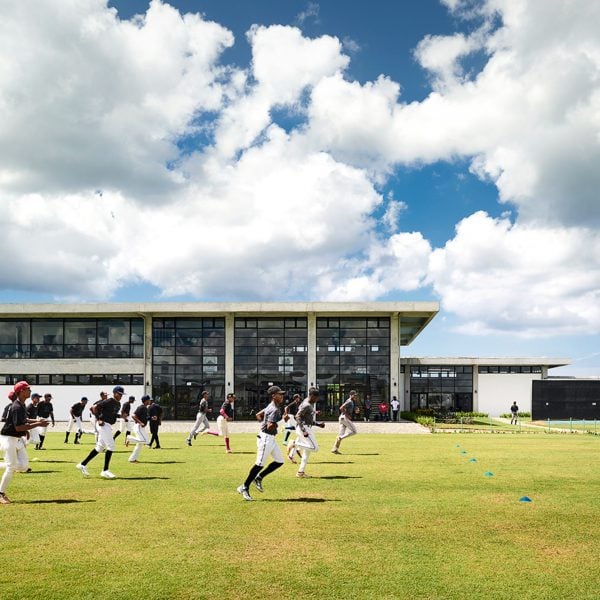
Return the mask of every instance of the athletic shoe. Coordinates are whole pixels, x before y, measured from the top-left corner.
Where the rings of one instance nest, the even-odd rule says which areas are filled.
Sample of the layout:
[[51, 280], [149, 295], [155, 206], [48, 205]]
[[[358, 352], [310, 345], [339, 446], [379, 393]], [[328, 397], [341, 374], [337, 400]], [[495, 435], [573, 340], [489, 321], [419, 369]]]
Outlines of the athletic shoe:
[[237, 488], [237, 492], [241, 494], [245, 501], [252, 501], [253, 499], [250, 495], [247, 489], [242, 485]]
[[88, 477], [89, 476], [89, 472], [86, 466], [82, 464], [78, 464], [77, 463], [76, 468], [79, 469], [84, 477]]
[[296, 477], [299, 478], [311, 478], [311, 476], [303, 472], [300, 472], [300, 471], [296, 473]]
[[331, 451], [332, 453], [340, 455], [341, 453], [337, 448], [333, 448]]
[[108, 470], [105, 470], [100, 473], [101, 477], [108, 479], [114, 479], [117, 477]]
[[195, 441], [197, 438], [198, 433], [196, 432], [193, 437]]
[[7, 495], [3, 493], [0, 493], [0, 504], [10, 504], [11, 502]]
[[254, 483], [258, 491], [262, 493], [264, 490], [262, 483], [262, 478], [260, 477], [256, 477], [254, 481]]
[[24, 472], [28, 473], [32, 472], [32, 470], [30, 467]]
[[226, 452], [227, 453], [232, 453], [232, 450], [231, 449], [227, 449]]
[[186, 444], [191, 447], [192, 445], [191, 440], [188, 438], [186, 438]]
[[297, 464], [297, 462], [294, 457], [294, 456], [287, 455], [288, 460], [290, 460], [293, 464]]
[[129, 440], [126, 438], [124, 442], [125, 447], [129, 447]]
[[134, 463], [140, 463], [140, 461], [136, 459], [137, 460], [131, 460], [131, 459], [127, 462]]

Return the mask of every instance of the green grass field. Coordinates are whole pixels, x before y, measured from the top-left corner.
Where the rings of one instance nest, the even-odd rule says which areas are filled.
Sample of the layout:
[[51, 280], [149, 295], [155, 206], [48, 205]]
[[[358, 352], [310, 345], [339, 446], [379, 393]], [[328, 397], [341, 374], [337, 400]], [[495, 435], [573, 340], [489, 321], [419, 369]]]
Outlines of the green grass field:
[[[255, 458], [256, 438], [248, 433], [232, 436], [233, 455], [225, 455], [220, 438], [199, 438], [191, 449], [183, 444], [184, 434], [162, 434], [164, 450], [142, 450], [143, 464], [130, 465], [121, 441], [110, 468], [119, 478], [111, 482], [99, 478], [102, 456], [89, 464], [91, 477], [85, 480], [74, 466], [92, 449], [90, 440], [83, 446], [62, 445], [62, 434], [50, 433], [46, 452], [29, 451], [34, 473], [15, 475], [8, 492], [14, 504], [0, 507], [0, 530], [2, 537], [1, 599], [83, 599], [310, 598], [322, 599], [463, 598], [599, 598], [600, 573], [597, 542], [600, 511], [600, 439], [594, 436], [442, 435], [359, 435], [343, 442], [341, 457], [329, 453], [332, 435], [319, 436], [322, 448], [309, 465], [313, 480], [298, 480], [290, 463], [264, 480], [265, 494], [253, 490], [254, 502], [244, 502], [236, 491]], [[532, 503], [518, 502], [527, 495]]]

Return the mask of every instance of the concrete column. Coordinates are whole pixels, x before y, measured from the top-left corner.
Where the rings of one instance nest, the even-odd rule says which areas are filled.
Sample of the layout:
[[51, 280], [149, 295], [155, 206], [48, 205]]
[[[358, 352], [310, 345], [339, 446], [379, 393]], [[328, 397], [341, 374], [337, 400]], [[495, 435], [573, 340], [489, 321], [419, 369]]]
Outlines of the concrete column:
[[390, 317], [390, 364], [389, 399], [388, 403], [391, 402], [393, 396], [396, 396], [401, 405], [403, 404], [403, 391], [400, 386], [400, 318], [398, 313], [393, 313]]
[[152, 372], [153, 360], [153, 320], [151, 315], [143, 315], [144, 323], [144, 394], [152, 395], [153, 376]]
[[235, 316], [231, 313], [225, 314], [225, 379], [226, 393], [234, 392], [234, 348], [235, 326]]
[[316, 313], [307, 313], [307, 322], [308, 330], [307, 334], [308, 340], [308, 354], [307, 359], [308, 363], [307, 368], [307, 386], [310, 387], [317, 384], [317, 371], [316, 367], [317, 357], [316, 342], [317, 338], [316, 333]]
[[473, 367], [473, 412], [479, 412], [479, 393], [478, 374], [479, 376], [478, 368], [479, 368], [477, 364], [473, 364], [472, 369]]

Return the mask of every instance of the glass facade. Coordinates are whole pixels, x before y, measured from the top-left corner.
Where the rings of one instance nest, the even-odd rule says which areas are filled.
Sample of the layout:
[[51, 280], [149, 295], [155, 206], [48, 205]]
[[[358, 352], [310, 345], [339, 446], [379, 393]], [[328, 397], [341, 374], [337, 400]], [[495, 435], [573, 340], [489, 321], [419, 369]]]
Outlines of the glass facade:
[[320, 410], [327, 416], [337, 416], [339, 404], [346, 399], [351, 389], [357, 389], [359, 401], [359, 416], [365, 416], [365, 400], [370, 400], [371, 404], [370, 412], [374, 415], [380, 402], [384, 401], [389, 404], [390, 360], [390, 318], [317, 318], [317, 384], [321, 392]]
[[144, 358], [144, 327], [142, 318], [109, 318], [105, 319], [0, 319], [0, 358], [8, 359], [23, 358], [43, 359], [52, 358]]
[[473, 366], [428, 366], [410, 366], [410, 410], [414, 410], [427, 408], [439, 411], [473, 411]]
[[[7, 385], [13, 385], [19, 381], [26, 380], [31, 386], [38, 385], [97, 385], [101, 386], [126, 385], [144, 385], [144, 378], [143, 374], [38, 374], [0, 374], [0, 384]], [[110, 389], [105, 390], [110, 392]]]
[[152, 395], [162, 405], [165, 419], [188, 419], [196, 414], [198, 397], [202, 390], [209, 391], [211, 398], [211, 408], [220, 408], [225, 394], [225, 318], [162, 318], [153, 320], [153, 353], [152, 360], [153, 368]]
[[264, 407], [267, 402], [266, 390], [271, 385], [278, 385], [286, 390], [289, 398], [293, 393], [307, 394], [307, 376], [308, 336], [307, 319], [293, 317], [281, 318], [236, 318], [234, 338], [234, 382], [236, 398], [236, 415], [243, 418], [251, 416]]

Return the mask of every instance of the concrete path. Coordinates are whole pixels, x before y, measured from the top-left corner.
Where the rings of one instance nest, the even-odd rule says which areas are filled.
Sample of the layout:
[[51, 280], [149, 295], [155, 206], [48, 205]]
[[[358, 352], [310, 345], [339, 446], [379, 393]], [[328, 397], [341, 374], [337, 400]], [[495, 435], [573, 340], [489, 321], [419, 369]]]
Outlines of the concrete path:
[[[358, 433], [391, 434], [430, 434], [429, 429], [413, 422], [407, 421], [393, 422], [385, 423], [356, 421]], [[160, 428], [160, 432], [167, 433], [188, 433], [192, 427], [195, 421], [164, 421]], [[259, 429], [259, 423], [256, 421], [234, 421], [229, 424], [230, 434], [243, 433], [257, 433]], [[338, 429], [338, 422], [326, 422], [326, 426], [323, 430], [317, 429], [317, 432], [322, 431], [326, 433], [337, 433]], [[64, 432], [66, 429], [66, 422], [57, 422], [55, 428], [49, 428], [47, 433], [58, 432]], [[217, 426], [215, 421], [210, 421], [210, 428], [217, 432]], [[87, 421], [83, 426], [88, 430], [91, 425]], [[280, 424], [279, 431], [283, 430], [281, 422]]]

